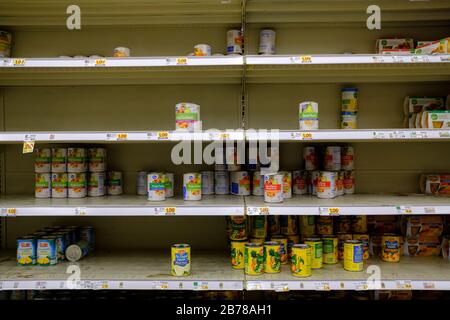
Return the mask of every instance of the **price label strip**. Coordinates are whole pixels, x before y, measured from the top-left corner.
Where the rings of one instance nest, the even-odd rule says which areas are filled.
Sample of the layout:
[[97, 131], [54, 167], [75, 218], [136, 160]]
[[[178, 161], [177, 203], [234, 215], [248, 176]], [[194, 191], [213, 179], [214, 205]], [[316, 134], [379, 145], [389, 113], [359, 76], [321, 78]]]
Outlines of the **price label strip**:
[[93, 67], [104, 67], [106, 66], [107, 60], [102, 58], [98, 59], [88, 59], [85, 61], [86, 65], [86, 66]]
[[290, 290], [288, 284], [276, 284], [278, 285], [273, 285], [273, 288], [275, 292], [288, 292]]
[[359, 291], [363, 291], [368, 290], [369, 287], [367, 282], [365, 281], [360, 281], [362, 282], [357, 282], [353, 285], [355, 285], [355, 290]]
[[155, 215], [175, 215], [176, 213], [176, 207], [159, 207], [155, 208]]
[[20, 58], [15, 58], [17, 59], [13, 59], [12, 64], [12, 66], [17, 67], [22, 67], [26, 65], [26, 59]]
[[1, 213], [2, 211], [2, 216], [7, 217], [16, 217], [17, 213], [17, 209], [15, 208], [2, 208]]
[[169, 288], [168, 282], [157, 282], [155, 285], [155, 289], [160, 290], [168, 290]]
[[172, 65], [179, 66], [185, 66], [189, 64], [189, 59], [186, 57], [179, 57], [175, 58], [169, 58], [165, 61], [167, 61], [167, 65], [174, 66]]
[[396, 288], [402, 290], [412, 290], [412, 284], [410, 280], [399, 280], [397, 281], [396, 282]]
[[308, 55], [304, 55], [306, 56], [291, 57], [291, 62], [295, 64], [309, 64], [313, 62], [312, 56]]
[[109, 141], [124, 141], [128, 140], [128, 133], [108, 133], [106, 137], [106, 140]]
[[86, 216], [88, 214], [87, 209], [86, 207], [79, 207], [75, 208], [75, 215], [80, 216]]
[[412, 214], [413, 212], [412, 208], [409, 206], [396, 206], [397, 213], [400, 214]]
[[268, 215], [270, 214], [270, 210], [269, 207], [247, 207], [247, 215]]
[[41, 281], [39, 281], [35, 283], [35, 289], [38, 290], [46, 290], [47, 288], [47, 282]]
[[194, 289], [195, 290], [201, 291], [205, 290], [209, 290], [209, 283], [207, 282], [195, 282], [193, 283]]
[[331, 287], [329, 283], [327, 282], [319, 282], [315, 283], [315, 290], [318, 291], [331, 291]]
[[319, 211], [319, 215], [332, 216], [339, 216], [341, 212], [341, 209], [337, 207], [320, 207]]
[[247, 282], [246, 287], [247, 290], [262, 290], [262, 286], [261, 283], [257, 282]]

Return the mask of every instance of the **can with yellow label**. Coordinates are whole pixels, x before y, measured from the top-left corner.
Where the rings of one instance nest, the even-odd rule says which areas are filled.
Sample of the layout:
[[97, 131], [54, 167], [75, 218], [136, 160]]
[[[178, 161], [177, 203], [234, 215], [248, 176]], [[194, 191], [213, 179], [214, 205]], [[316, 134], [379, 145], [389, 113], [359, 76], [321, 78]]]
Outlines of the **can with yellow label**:
[[381, 239], [381, 258], [383, 261], [390, 262], [399, 262], [400, 260], [400, 237], [394, 234], [384, 234]]
[[244, 269], [245, 265], [244, 257], [246, 241], [231, 241], [231, 259], [232, 267], [235, 269]]
[[172, 263], [171, 272], [173, 276], [189, 276], [191, 271], [191, 249], [189, 244], [173, 244], [171, 250], [171, 261]]
[[281, 254], [280, 256], [281, 247], [280, 243], [272, 241], [270, 242], [265, 242], [264, 245], [264, 272], [267, 273], [279, 273], [281, 270]]
[[338, 239], [335, 235], [332, 235], [328, 236], [324, 236], [322, 237], [323, 247], [323, 263], [326, 264], [336, 264], [338, 261]]
[[276, 235], [271, 237], [270, 241], [279, 243], [280, 245], [280, 250], [281, 264], [287, 264], [288, 262], [288, 241], [286, 237], [284, 236], [278, 235]]
[[323, 251], [323, 247], [322, 240], [319, 238], [307, 238], [304, 243], [310, 246], [311, 246], [311, 268], [314, 269], [319, 269], [323, 267], [323, 257], [322, 259]]
[[338, 258], [339, 260], [343, 260], [344, 258], [344, 247], [345, 241], [353, 239], [352, 234], [339, 232], [337, 233], [338, 243]]
[[264, 270], [264, 249], [262, 244], [256, 243], [246, 243], [245, 246], [244, 256], [245, 262], [245, 274], [250, 275], [261, 275]]
[[322, 235], [332, 235], [333, 233], [333, 217], [327, 216], [318, 216], [316, 222], [316, 226], [317, 234]]
[[293, 276], [302, 277], [307, 277], [311, 276], [311, 246], [306, 244], [296, 244], [292, 247], [291, 270]]
[[362, 242], [363, 250], [363, 260], [368, 260], [370, 257], [369, 248], [370, 238], [368, 234], [353, 234], [353, 240], [359, 240]]
[[300, 242], [300, 236], [298, 235], [287, 235], [288, 245], [287, 244], [288, 250], [287, 248], [288, 254], [288, 260], [290, 260], [292, 255], [292, 249], [293, 245], [301, 243]]
[[354, 271], [358, 272], [363, 270], [363, 246], [361, 240], [347, 240], [344, 244], [344, 269], [348, 271]]

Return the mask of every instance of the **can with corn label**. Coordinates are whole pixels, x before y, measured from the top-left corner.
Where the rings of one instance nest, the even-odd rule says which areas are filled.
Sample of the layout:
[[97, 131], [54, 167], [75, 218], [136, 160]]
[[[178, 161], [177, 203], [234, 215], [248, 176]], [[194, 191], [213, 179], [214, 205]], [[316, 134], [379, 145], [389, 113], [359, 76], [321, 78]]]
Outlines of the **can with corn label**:
[[147, 178], [148, 186], [148, 200], [151, 201], [161, 201], [165, 200], [165, 194], [164, 175], [161, 173], [157, 172], [153, 172], [149, 174], [148, 174]]
[[75, 173], [86, 172], [87, 170], [87, 158], [86, 149], [84, 148], [68, 148], [67, 151], [68, 160], [67, 165], [67, 171], [70, 173]]
[[201, 190], [202, 186], [201, 175], [200, 173], [188, 173], [183, 175], [183, 197], [185, 201], [197, 201], [201, 200], [202, 195]]
[[330, 235], [328, 236], [324, 236], [322, 237], [323, 245], [323, 263], [326, 264], [334, 264], [338, 263], [338, 239], [336, 236]]
[[68, 197], [71, 198], [81, 198], [86, 197], [87, 193], [87, 186], [86, 173], [68, 173]]
[[293, 245], [301, 243], [300, 242], [300, 236], [298, 235], [287, 235], [288, 245], [288, 260], [289, 262], [292, 256], [292, 249]]
[[308, 238], [305, 240], [305, 244], [309, 245], [311, 248], [311, 268], [314, 269], [319, 269], [323, 267], [323, 247], [322, 240], [319, 238]]
[[89, 197], [93, 197], [104, 196], [106, 192], [105, 187], [105, 173], [103, 172], [91, 172], [89, 175], [88, 181], [87, 186], [88, 184], [88, 195]]
[[362, 242], [358, 240], [347, 240], [344, 244], [344, 269], [348, 271], [354, 271], [356, 272], [363, 271], [363, 249]]
[[358, 240], [362, 242], [363, 252], [363, 260], [366, 260], [370, 258], [369, 249], [370, 238], [368, 234], [353, 234], [353, 240]]
[[292, 275], [298, 277], [308, 277], [312, 275], [311, 268], [311, 257], [312, 255], [311, 250], [311, 246], [306, 244], [295, 244], [292, 248], [291, 267]]
[[68, 194], [68, 178], [67, 173], [52, 173], [51, 180], [52, 189], [51, 194], [52, 194], [52, 198], [67, 198]]
[[229, 217], [230, 221], [230, 230], [229, 239], [232, 240], [243, 240], [247, 239], [247, 217], [245, 216], [231, 216]]
[[281, 272], [281, 244], [277, 242], [271, 241], [267, 241], [269, 242], [264, 242], [264, 272], [267, 273], [277, 273]]
[[394, 234], [384, 234], [381, 239], [381, 259], [386, 262], [399, 262], [400, 260], [400, 237]]
[[174, 244], [171, 248], [171, 263], [172, 261], [171, 272], [172, 276], [179, 276], [177, 277], [185, 276], [189, 276], [191, 272], [191, 249], [190, 245], [186, 244]]
[[335, 235], [337, 235], [338, 241], [338, 258], [339, 260], [343, 260], [344, 258], [344, 245], [347, 240], [352, 240], [353, 238], [352, 234], [339, 232]]
[[58, 172], [58, 173], [62, 173], [67, 172], [67, 149], [65, 148], [52, 148], [51, 154], [52, 153], [51, 171], [55, 173]]
[[49, 266], [56, 265], [58, 261], [57, 256], [57, 250], [56, 241], [55, 237], [51, 236], [45, 236], [37, 240], [37, 264], [41, 266]]
[[33, 236], [25, 236], [17, 239], [17, 261], [18, 265], [28, 266], [29, 265], [35, 265], [36, 263], [36, 254], [37, 250], [36, 245], [36, 238]]
[[236, 269], [244, 269], [245, 267], [244, 255], [245, 253], [245, 246], [248, 242], [240, 240], [242, 241], [231, 241], [231, 263], [233, 268]]
[[245, 260], [245, 274], [250, 275], [261, 275], [264, 270], [264, 248], [262, 244], [258, 243], [246, 243], [245, 246], [244, 258]]
[[36, 156], [35, 157], [35, 163], [34, 165], [36, 174], [37, 173], [47, 173], [51, 172], [51, 149], [47, 148], [36, 148], [35, 151]]
[[288, 241], [286, 236], [279, 235], [275, 235], [270, 238], [271, 243], [272, 242], [276, 242], [280, 244], [280, 250], [281, 264], [286, 264], [289, 262], [288, 259]]

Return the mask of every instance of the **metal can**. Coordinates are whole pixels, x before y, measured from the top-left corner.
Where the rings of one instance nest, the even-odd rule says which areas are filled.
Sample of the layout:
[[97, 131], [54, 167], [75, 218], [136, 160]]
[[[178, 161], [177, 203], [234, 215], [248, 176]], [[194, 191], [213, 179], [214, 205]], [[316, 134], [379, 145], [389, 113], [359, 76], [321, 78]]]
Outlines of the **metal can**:
[[242, 54], [242, 50], [243, 38], [241, 30], [228, 30], [227, 33], [227, 54]]
[[250, 195], [250, 175], [245, 171], [238, 171], [236, 172], [231, 172], [231, 193], [235, 195], [241, 195], [245, 196]]
[[76, 243], [78, 241], [79, 241], [77, 229], [72, 228], [68, 227], [66, 228], [60, 229], [59, 232], [63, 232], [67, 233], [68, 243], [68, 245]]
[[341, 166], [342, 170], [347, 171], [354, 170], [354, 148], [349, 146], [345, 147], [342, 147], [341, 152]]
[[17, 264], [20, 265], [26, 266], [31, 265], [35, 265], [36, 263], [36, 255], [37, 251], [36, 242], [36, 238], [33, 236], [24, 236], [17, 239]]
[[277, 242], [271, 241], [267, 241], [269, 242], [264, 242], [264, 272], [269, 274], [274, 273], [280, 273], [281, 271], [281, 244]]
[[337, 178], [336, 187], [336, 196], [340, 196], [344, 195], [344, 185], [345, 173], [344, 171], [340, 171], [336, 173]]
[[229, 173], [226, 171], [215, 171], [214, 174], [214, 178], [215, 182], [214, 184], [215, 194], [218, 195], [224, 195], [229, 194]]
[[70, 261], [70, 262], [74, 262], [78, 261], [84, 257], [89, 253], [89, 244], [86, 240], [82, 240], [68, 246], [65, 253], [66, 259]]
[[56, 232], [51, 234], [52, 237], [55, 237], [56, 244], [57, 250], [57, 256], [58, 262], [64, 261], [65, 259], [65, 253], [67, 246], [66, 237], [66, 233], [62, 233]]
[[341, 112], [341, 129], [357, 129], [357, 113], [355, 112]]
[[188, 173], [183, 175], [183, 197], [185, 201], [189, 201], [193, 200], [196, 201], [201, 200], [202, 195], [201, 190], [202, 186], [201, 175], [200, 173]]
[[283, 172], [278, 172], [283, 175], [283, 199], [287, 199], [292, 198], [292, 173], [287, 171], [281, 171]]
[[11, 55], [11, 50], [12, 38], [11, 33], [4, 31], [0, 31], [0, 58], [9, 58]]
[[230, 228], [229, 239], [232, 240], [243, 240], [247, 239], [247, 217], [245, 216], [230, 216], [229, 218]]
[[341, 100], [342, 104], [341, 107], [341, 111], [346, 112], [352, 112], [356, 113], [358, 110], [358, 89], [356, 88], [343, 88], [341, 91], [341, 96], [342, 96]]
[[267, 220], [265, 216], [252, 216], [250, 217], [251, 225], [251, 233], [252, 237], [259, 238], [265, 238], [267, 235]]
[[36, 148], [35, 151], [35, 161], [34, 165], [36, 174], [37, 173], [47, 173], [51, 172], [51, 149], [47, 148]]
[[191, 272], [191, 248], [189, 244], [174, 244], [171, 248], [171, 261], [172, 263], [171, 268], [171, 272], [172, 276], [189, 276]]
[[292, 275], [298, 277], [308, 277], [312, 275], [311, 269], [312, 257], [312, 249], [310, 245], [306, 244], [295, 244], [292, 248], [291, 267]]
[[86, 149], [84, 148], [68, 148], [67, 151], [68, 160], [67, 165], [67, 171], [70, 173], [75, 173], [86, 172], [87, 170], [87, 158]]
[[300, 216], [299, 218], [300, 234], [303, 236], [310, 237], [315, 234], [316, 224], [316, 217], [312, 215], [308, 215], [310, 216]]
[[275, 54], [275, 45], [276, 33], [274, 30], [270, 29], [264, 29], [260, 31], [259, 50], [259, 54]]
[[347, 233], [351, 232], [351, 217], [349, 216], [341, 216], [337, 217], [337, 226], [336, 228], [337, 232], [343, 233]]
[[334, 264], [338, 263], [338, 239], [337, 237], [333, 235], [328, 235], [330, 236], [324, 236], [322, 237], [323, 247], [323, 263], [326, 264]]
[[246, 241], [231, 241], [231, 263], [233, 268], [236, 269], [244, 269], [245, 267], [245, 263], [244, 258]]
[[338, 180], [338, 175], [336, 172], [326, 171], [320, 171], [318, 178], [317, 187], [317, 196], [318, 198], [327, 199], [331, 199], [336, 197], [337, 193], [336, 183]]
[[394, 234], [384, 234], [381, 238], [381, 259], [386, 262], [399, 262], [400, 260], [400, 237]]
[[293, 194], [298, 195], [302, 195], [307, 194], [307, 176], [306, 171], [302, 171], [296, 170], [298, 171], [293, 171]]
[[288, 259], [288, 241], [286, 236], [279, 235], [275, 235], [270, 238], [270, 241], [279, 243], [280, 245], [280, 252], [281, 264], [286, 264], [289, 262]]
[[358, 240], [347, 240], [344, 244], [344, 269], [348, 271], [354, 271], [358, 272], [363, 270], [363, 249], [362, 242]]
[[123, 193], [123, 183], [122, 172], [116, 171], [109, 171], [107, 174], [107, 191], [108, 195], [119, 195]]
[[283, 194], [282, 190], [283, 180], [283, 176], [280, 174], [264, 174], [264, 200], [265, 202], [276, 203], [283, 202]]
[[265, 238], [261, 238], [254, 237], [250, 238], [250, 243], [254, 243], [263, 244], [265, 242]]
[[268, 230], [270, 234], [271, 235], [276, 235], [281, 233], [280, 216], [276, 215], [270, 215], [268, 216], [267, 217]]
[[319, 235], [332, 235], [333, 233], [333, 217], [327, 216], [318, 216], [316, 222], [316, 230]]
[[317, 102], [311, 101], [308, 101], [299, 103], [299, 126], [300, 130], [315, 130], [319, 129], [319, 106]]
[[316, 170], [311, 172], [311, 181], [310, 179], [311, 188], [310, 186], [311, 191], [311, 195], [313, 195], [317, 196], [317, 187], [319, 179], [319, 176], [321, 172]]
[[147, 188], [148, 194], [148, 200], [151, 201], [161, 201], [165, 200], [165, 195], [164, 176], [162, 173], [156, 172], [152, 172], [147, 176], [148, 190]]
[[94, 251], [95, 247], [96, 240], [95, 239], [95, 231], [93, 227], [91, 226], [84, 226], [79, 228], [79, 236], [80, 240], [83, 240], [88, 242], [90, 251]]
[[55, 237], [49, 236], [45, 236], [37, 240], [37, 264], [41, 266], [47, 266], [56, 265], [58, 261], [57, 256], [57, 250], [56, 241]]
[[163, 176], [165, 192], [165, 198], [169, 198], [174, 197], [174, 174], [170, 172], [164, 172]]
[[344, 194], [353, 194], [355, 191], [355, 182], [354, 171], [345, 171], [344, 174]]
[[252, 194], [257, 196], [261, 196], [264, 195], [264, 179], [260, 172], [258, 171], [257, 171], [253, 173], [252, 186]]
[[211, 56], [212, 54], [212, 49], [210, 45], [206, 44], [198, 44], [194, 46], [194, 56]]
[[339, 260], [343, 260], [344, 258], [344, 247], [345, 241], [350, 240], [354, 239], [353, 238], [352, 234], [339, 232], [335, 235], [337, 235], [338, 241], [338, 258]]
[[287, 235], [288, 245], [287, 252], [288, 250], [288, 258], [289, 262], [292, 256], [292, 249], [293, 245], [301, 243], [300, 242], [300, 236], [298, 235]]
[[88, 163], [89, 171], [92, 172], [105, 172], [107, 169], [107, 152], [105, 148], [89, 148], [88, 151]]
[[214, 181], [215, 177], [214, 176], [214, 172], [212, 171], [203, 171], [201, 172], [202, 190], [202, 194], [205, 195], [210, 195], [214, 194], [215, 190]]
[[117, 58], [124, 57], [130, 57], [131, 51], [129, 48], [125, 47], [116, 47], [113, 52], [113, 56]]
[[354, 233], [367, 233], [367, 216], [365, 215], [359, 215], [355, 216], [352, 216], [351, 219], [352, 223], [351, 225], [353, 234]]
[[309, 245], [311, 248], [311, 268], [314, 269], [319, 269], [323, 267], [323, 247], [322, 240], [319, 238], [309, 238], [305, 239], [305, 244]]
[[337, 146], [328, 146], [325, 148], [324, 161], [324, 169], [327, 171], [337, 171], [341, 170], [341, 147]]
[[370, 238], [368, 234], [353, 234], [353, 240], [358, 240], [362, 242], [363, 252], [363, 260], [367, 260], [370, 258], [369, 249]]
[[147, 177], [149, 173], [145, 171], [141, 171], [137, 173], [136, 184], [136, 191], [137, 195], [147, 195]]
[[53, 172], [57, 172], [62, 173], [67, 172], [67, 148], [52, 148], [51, 155], [52, 153], [51, 166], [51, 171]]
[[68, 173], [68, 197], [71, 198], [81, 198], [86, 197], [87, 193], [87, 186], [86, 173]]
[[244, 256], [245, 262], [245, 274], [250, 275], [261, 275], [264, 270], [264, 248], [262, 244], [256, 243], [246, 243], [245, 246]]
[[35, 197], [38, 198], [50, 198], [51, 196], [51, 174], [49, 173], [36, 173], [35, 176]]
[[313, 146], [308, 146], [303, 148], [303, 157], [305, 165], [305, 170], [312, 171], [317, 170], [318, 159], [316, 151], [316, 148]]
[[51, 190], [52, 198], [67, 198], [68, 194], [68, 177], [67, 173], [52, 173], [51, 178], [52, 192]]
[[192, 103], [182, 102], [175, 105], [176, 119], [176, 130], [181, 131], [194, 132], [197, 127], [200, 120], [200, 105], [194, 104]]
[[291, 235], [298, 234], [298, 216], [294, 215], [284, 215], [280, 217], [281, 233], [285, 235]]
[[88, 189], [88, 196], [90, 197], [94, 197], [103, 196], [106, 194], [105, 185], [105, 173], [103, 172], [91, 172], [88, 177], [88, 183], [87, 181]]

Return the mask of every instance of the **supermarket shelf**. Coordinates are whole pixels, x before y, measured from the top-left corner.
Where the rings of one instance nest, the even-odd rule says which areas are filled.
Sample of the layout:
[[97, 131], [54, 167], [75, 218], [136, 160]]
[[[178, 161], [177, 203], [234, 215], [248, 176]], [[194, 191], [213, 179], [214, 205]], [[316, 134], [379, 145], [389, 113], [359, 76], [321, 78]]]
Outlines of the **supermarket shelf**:
[[251, 196], [245, 197], [246, 207], [246, 213], [249, 215], [348, 215], [386, 215], [419, 214], [450, 214], [450, 197], [442, 197], [426, 195], [387, 195], [365, 194], [343, 195], [333, 199], [320, 199], [314, 196], [295, 196], [291, 199], [287, 199], [282, 203], [266, 203], [262, 196]]
[[[80, 0], [76, 3], [82, 10], [82, 28], [96, 26], [145, 26], [168, 25], [239, 24], [241, 17], [240, 0], [219, 1], [213, 0], [190, 1], [182, 0], [131, 0], [124, 2], [113, 0]], [[0, 25], [11, 27], [54, 27], [65, 28], [65, 22], [68, 16], [66, 12], [66, 8], [74, 3], [69, 1], [45, 0], [38, 0], [34, 1], [12, 1], [0, 3]]]
[[309, 83], [314, 82], [318, 83], [325, 82], [389, 82], [450, 81], [450, 55], [421, 55], [399, 56], [373, 55], [303, 55], [281, 55], [245, 56], [248, 83]]
[[[0, 260], [0, 290], [33, 290], [84, 289], [98, 290], [102, 289], [147, 290], [243, 290], [244, 275], [242, 270], [232, 270], [228, 254], [221, 254], [210, 252], [196, 252], [192, 253], [191, 275], [187, 277], [175, 277], [170, 275], [170, 249], [166, 252], [138, 252], [94, 253], [75, 263], [64, 262], [50, 267], [29, 266], [31, 267], [17, 266], [14, 254], [9, 254], [9, 259]], [[68, 277], [67, 269], [70, 265], [79, 266], [80, 270], [80, 281], [67, 281]]]
[[168, 56], [162, 57], [102, 58], [98, 59], [52, 58], [20, 58], [0, 59], [0, 86], [64, 85], [88, 85], [97, 84], [102, 85], [125, 84], [147, 84], [212, 83], [240, 83], [243, 57], [239, 56], [214, 56], [206, 57]]
[[[366, 141], [370, 142], [391, 141], [416, 141], [439, 140], [450, 140], [450, 130], [428, 129], [369, 129], [347, 130], [332, 130], [292, 131], [287, 130], [279, 131], [279, 141], [303, 141], [307, 142], [314, 141]], [[246, 139], [253, 141], [261, 139], [267, 139], [263, 134], [259, 134], [255, 131], [246, 131]]]
[[146, 196], [139, 196], [123, 195], [119, 196], [89, 197], [78, 199], [37, 199], [32, 196], [7, 196], [0, 198], [1, 216], [9, 217], [24, 216], [217, 216], [240, 215], [244, 215], [244, 201], [243, 197], [230, 195], [203, 196], [201, 201], [184, 201], [181, 197], [169, 198], [164, 201], [155, 202], [151, 202], [147, 200]]
[[[272, 290], [279, 291], [302, 290], [315, 290], [319, 291], [340, 290], [444, 290], [450, 290], [450, 261], [446, 260], [441, 257], [401, 257], [400, 263], [391, 263], [383, 262], [377, 258], [372, 258], [365, 263], [364, 270], [360, 272], [351, 272], [343, 269], [342, 262], [335, 265], [324, 265], [324, 268], [312, 271], [312, 276], [307, 278], [300, 278], [292, 276], [288, 266], [282, 266], [282, 273], [274, 274], [265, 274], [246, 278], [246, 290]], [[372, 280], [371, 275], [379, 270], [380, 280], [379, 282]]]

